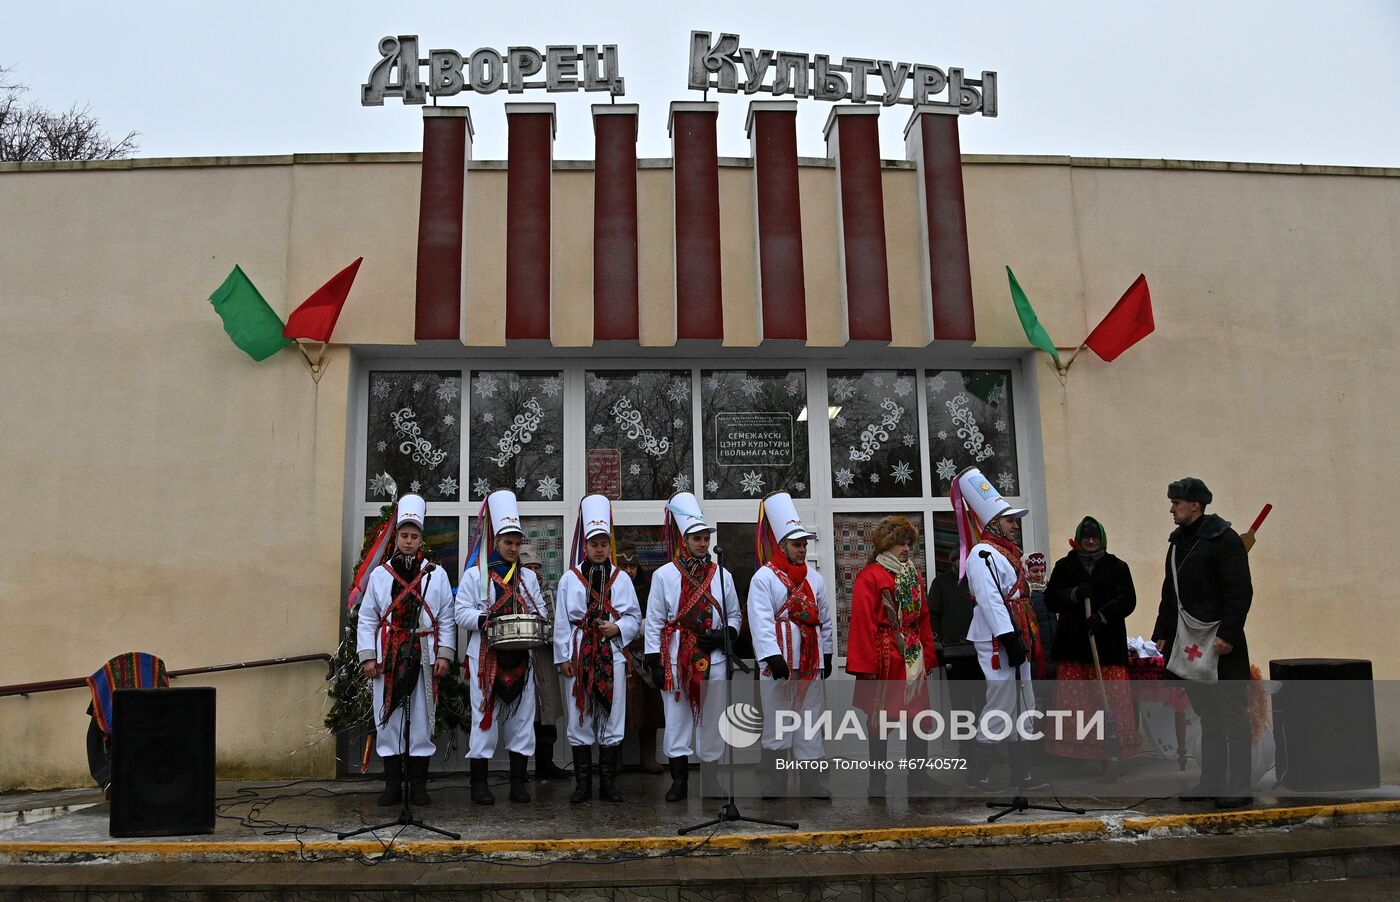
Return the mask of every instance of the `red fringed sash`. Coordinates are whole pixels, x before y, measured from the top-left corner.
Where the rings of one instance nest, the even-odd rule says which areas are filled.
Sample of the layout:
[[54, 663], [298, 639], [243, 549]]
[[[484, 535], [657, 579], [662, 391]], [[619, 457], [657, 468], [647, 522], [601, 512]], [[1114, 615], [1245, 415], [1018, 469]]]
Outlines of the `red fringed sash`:
[[[1030, 597], [1030, 592], [1022, 566], [1022, 552], [1012, 541], [987, 531], [982, 537], [982, 541], [995, 547], [1005, 556], [1017, 575], [1016, 581], [1005, 599], [1014, 627], [1020, 635], [1029, 659], [1033, 664], [1036, 676], [1044, 676], [1045, 665], [1038, 624]], [[1000, 642], [994, 638], [992, 650], [992, 666], [995, 671], [1000, 669]]]
[[[413, 659], [413, 647], [420, 637], [436, 631], [436, 619], [420, 588], [426, 575], [419, 558], [420, 568], [412, 581], [406, 580], [386, 561], [382, 566], [395, 580], [399, 590], [381, 616], [379, 623], [380, 646], [383, 651], [383, 668], [384, 690], [380, 724], [386, 723], [395, 706], [394, 688], [405, 677]], [[427, 611], [430, 624], [428, 630], [419, 627], [420, 611]], [[432, 666], [432, 662], [422, 662], [420, 657], [420, 666]], [[433, 680], [433, 692], [436, 699], [437, 683]]]
[[681, 594], [677, 616], [664, 625], [661, 634], [661, 650], [664, 675], [662, 691], [680, 693], [682, 687], [675, 685], [670, 649], [670, 637], [679, 631], [680, 637], [676, 659], [684, 673], [684, 689], [697, 723], [701, 712], [701, 683], [707, 678], [709, 666], [709, 653], [698, 651], [696, 644], [698, 634], [711, 628], [713, 620], [713, 597], [710, 588], [717, 565], [707, 561], [699, 581], [691, 576], [686, 567], [677, 561], [676, 566], [681, 578]]
[[[820, 623], [820, 614], [809, 582], [804, 577], [799, 584], [781, 568], [770, 561], [767, 565], [778, 578], [788, 593], [785, 601], [775, 614], [775, 622], [778, 646], [792, 673], [792, 678], [803, 681], [816, 679], [820, 675], [821, 665], [818, 630]], [[793, 658], [789, 628], [779, 626], [784, 621], [797, 629], [801, 642], [800, 659]]]
[[574, 672], [573, 694], [575, 705], [581, 715], [586, 715], [595, 706], [603, 712], [611, 712], [614, 688], [614, 667], [611, 641], [603, 636], [599, 628], [601, 624], [617, 619], [617, 613], [610, 601], [612, 588], [620, 571], [614, 566], [603, 594], [596, 592], [578, 568], [574, 567], [570, 570], [580, 581], [588, 592], [589, 598], [583, 620], [572, 624], [580, 629], [580, 637], [574, 646], [572, 661]]
[[[483, 715], [480, 726], [482, 730], [489, 729], [492, 725], [497, 692], [509, 699], [516, 698], [528, 675], [529, 654], [524, 652], [513, 653], [503, 662], [483, 634], [480, 640], [479, 660], [480, 664], [478, 678], [482, 696], [481, 711]], [[493, 571], [490, 575], [492, 584], [500, 589], [500, 597], [488, 607], [488, 615], [518, 614], [526, 613], [524, 600], [518, 596], [516, 582], [508, 583]]]

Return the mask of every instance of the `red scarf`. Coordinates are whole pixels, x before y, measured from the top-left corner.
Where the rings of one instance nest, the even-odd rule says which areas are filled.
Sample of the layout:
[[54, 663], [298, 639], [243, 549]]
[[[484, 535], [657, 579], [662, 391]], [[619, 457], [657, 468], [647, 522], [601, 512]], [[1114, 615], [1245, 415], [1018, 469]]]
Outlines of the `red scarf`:
[[[807, 565], [794, 565], [780, 554], [767, 563], [787, 591], [787, 598], [775, 614], [776, 639], [780, 652], [792, 671], [792, 679], [807, 681], [818, 678], [821, 668], [818, 628], [820, 624], [820, 615], [811, 586], [806, 577]], [[800, 658], [794, 660], [788, 630], [780, 625], [784, 620], [797, 628], [801, 642]]]
[[676, 661], [683, 673], [681, 680], [695, 719], [699, 722], [702, 707], [701, 684], [707, 679], [711, 654], [697, 649], [698, 634], [712, 628], [714, 599], [710, 588], [717, 566], [707, 558], [680, 556], [675, 563], [681, 581], [680, 598], [677, 615], [663, 626], [661, 637], [661, 650], [664, 675], [662, 691], [680, 693], [682, 688], [675, 682], [670, 654], [670, 636], [679, 632], [679, 641]]
[[589, 597], [583, 619], [575, 624], [581, 633], [574, 647], [572, 658], [574, 673], [573, 695], [576, 708], [581, 715], [587, 715], [591, 709], [605, 717], [611, 712], [614, 686], [613, 648], [611, 640], [603, 636], [599, 628], [603, 623], [617, 620], [617, 613], [611, 602], [611, 591], [620, 570], [614, 566], [601, 593], [594, 588], [577, 566], [570, 570], [585, 587]]
[[[987, 530], [982, 537], [983, 542], [997, 548], [1006, 558], [1017, 575], [1015, 582], [1004, 600], [1007, 604], [1014, 628], [1019, 632], [1029, 659], [1033, 662], [1036, 676], [1044, 676], [1045, 665], [1038, 624], [1030, 597], [1030, 590], [1024, 574], [1021, 550], [1014, 542]], [[1000, 669], [1000, 659], [998, 653], [1000, 643], [994, 638], [992, 663], [994, 671]]]
[[[496, 652], [489, 644], [484, 634], [481, 639], [479, 683], [483, 697], [480, 709], [482, 713], [481, 730], [492, 727], [495, 702], [498, 696], [509, 705], [521, 698], [528, 675], [529, 653], [525, 651]], [[517, 564], [514, 579], [508, 584], [493, 568], [490, 577], [494, 592], [499, 589], [499, 595], [487, 610], [490, 615], [529, 613], [525, 601], [516, 593], [521, 581], [520, 570]]]

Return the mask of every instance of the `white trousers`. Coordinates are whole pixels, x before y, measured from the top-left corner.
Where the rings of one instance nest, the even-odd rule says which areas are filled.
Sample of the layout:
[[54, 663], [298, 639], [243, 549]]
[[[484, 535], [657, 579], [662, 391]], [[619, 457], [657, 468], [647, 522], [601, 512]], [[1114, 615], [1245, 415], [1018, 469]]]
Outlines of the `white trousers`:
[[565, 688], [564, 701], [568, 714], [567, 740], [570, 746], [611, 746], [618, 745], [623, 739], [626, 717], [626, 673], [624, 661], [615, 659], [613, 665], [614, 688], [611, 707], [606, 718], [601, 717], [602, 712], [591, 710], [584, 714], [580, 714], [573, 695], [576, 678], [567, 676], [564, 681]]
[[[992, 665], [992, 640], [982, 640], [974, 642], [981, 668], [986, 681], [986, 701], [978, 722], [978, 742], [995, 742], [1001, 740], [984, 734], [982, 726], [989, 712], [1000, 712], [1007, 717], [1012, 728], [1010, 736], [1001, 738], [1019, 739], [1015, 728], [1021, 714], [1035, 709], [1035, 703], [1030, 661], [1023, 662], [1019, 668], [1012, 668], [1004, 648], [998, 650], [998, 667], [994, 669]], [[1003, 729], [1000, 717], [993, 717], [990, 726], [999, 734]], [[1017, 698], [1017, 679], [1019, 675], [1021, 698]]]
[[[427, 757], [437, 752], [432, 737], [434, 726], [428, 719], [425, 691], [420, 674], [410, 698], [411, 714], [409, 742], [406, 751], [410, 757]], [[382, 758], [406, 753], [403, 743], [404, 708], [401, 704], [393, 713], [386, 723], [377, 725], [376, 740], [376, 752]], [[380, 677], [372, 680], [373, 708], [374, 716], [377, 723], [383, 707], [384, 678]]]
[[713, 656], [703, 702], [701, 722], [697, 725], [688, 699], [684, 693], [661, 692], [665, 717], [664, 750], [668, 757], [697, 756], [701, 762], [716, 762], [722, 756], [724, 744], [718, 730], [719, 718], [725, 708], [730, 687], [726, 686], [727, 662], [715, 662]]
[[479, 662], [473, 659], [470, 670], [470, 684], [472, 711], [472, 726], [467, 757], [489, 759], [494, 756], [499, 738], [503, 733], [505, 745], [508, 751], [531, 757], [535, 751], [535, 735], [533, 725], [536, 711], [535, 674], [531, 672], [512, 714], [506, 716], [507, 705], [499, 700], [495, 702], [491, 727], [483, 730], [481, 725], [483, 718], [481, 709], [483, 694], [477, 677]]
[[[762, 748], [771, 751], [791, 749], [793, 759], [803, 761], [824, 759], [824, 745], [820, 730], [819, 719], [824, 708], [824, 680], [814, 679], [805, 685], [806, 692], [799, 704], [797, 694], [801, 686], [797, 680], [776, 680], [769, 676], [761, 674], [759, 688], [763, 714]], [[780, 737], [777, 730], [778, 711], [791, 711], [800, 718], [796, 729], [785, 727], [785, 734]], [[812, 737], [807, 735], [808, 724], [812, 726]]]

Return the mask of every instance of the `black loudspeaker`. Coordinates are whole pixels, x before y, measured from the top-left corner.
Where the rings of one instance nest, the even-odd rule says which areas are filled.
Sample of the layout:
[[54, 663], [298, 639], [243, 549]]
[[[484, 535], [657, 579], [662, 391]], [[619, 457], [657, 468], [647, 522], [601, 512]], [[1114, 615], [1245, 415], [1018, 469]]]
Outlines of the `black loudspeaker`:
[[1374, 788], [1379, 785], [1380, 775], [1375, 700], [1370, 660], [1327, 659], [1291, 659], [1270, 661], [1270, 679], [1281, 683], [1272, 698], [1273, 728], [1276, 747], [1275, 770], [1279, 783], [1294, 791], [1319, 792]]
[[215, 832], [215, 689], [211, 687], [128, 689], [115, 691], [113, 701], [112, 768], [110, 834], [114, 837], [207, 834]]

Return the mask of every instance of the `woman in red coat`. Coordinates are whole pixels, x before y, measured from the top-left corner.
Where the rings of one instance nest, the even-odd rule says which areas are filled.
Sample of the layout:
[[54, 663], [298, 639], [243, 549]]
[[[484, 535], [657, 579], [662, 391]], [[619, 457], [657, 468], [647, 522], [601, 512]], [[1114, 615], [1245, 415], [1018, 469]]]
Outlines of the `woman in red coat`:
[[[867, 732], [872, 763], [887, 761], [886, 741], [881, 736], [879, 711], [887, 723], [897, 723], [904, 711], [906, 726], [906, 755], [910, 758], [929, 758], [928, 741], [912, 734], [914, 715], [931, 708], [927, 675], [938, 666], [922, 577], [908, 557], [918, 532], [906, 517], [894, 516], [883, 519], [872, 535], [873, 548], [853, 587], [846, 668], [858, 681], [854, 704], [867, 714]], [[910, 790], [929, 792], [942, 788], [922, 767], [910, 771]], [[885, 770], [871, 771], [870, 795], [883, 797]]]

